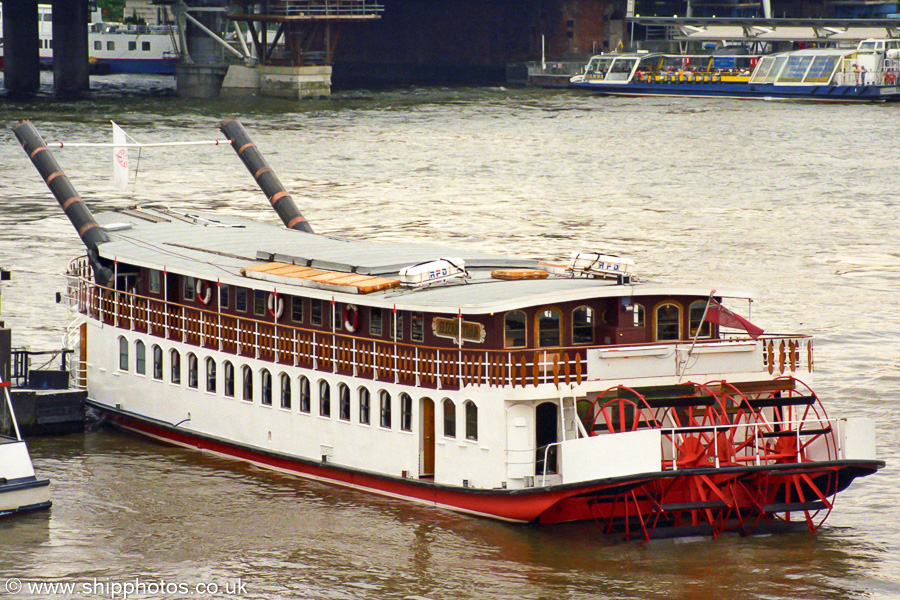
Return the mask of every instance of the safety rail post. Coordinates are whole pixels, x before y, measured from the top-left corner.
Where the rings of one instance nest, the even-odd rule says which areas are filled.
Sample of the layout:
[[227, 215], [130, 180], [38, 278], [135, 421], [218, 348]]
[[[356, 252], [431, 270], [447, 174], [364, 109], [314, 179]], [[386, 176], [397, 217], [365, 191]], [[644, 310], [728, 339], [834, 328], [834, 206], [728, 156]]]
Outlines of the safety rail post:
[[259, 335], [259, 327], [258, 321], [254, 320], [254, 358], [258, 359], [260, 354]]
[[318, 370], [318, 348], [316, 332], [313, 332], [311, 350], [313, 362], [313, 370]]
[[443, 375], [440, 349], [437, 349], [436, 356], [436, 365], [437, 385], [436, 389], [441, 391], [442, 387], [442, 375]]
[[236, 355], [240, 356], [242, 352], [242, 348], [241, 323], [241, 317], [236, 317], [235, 322], [235, 329], [236, 351]]
[[205, 340], [204, 315], [204, 311], [200, 310], [199, 320], [200, 332], [199, 339], [199, 347], [202, 348], [206, 346], [204, 344]]

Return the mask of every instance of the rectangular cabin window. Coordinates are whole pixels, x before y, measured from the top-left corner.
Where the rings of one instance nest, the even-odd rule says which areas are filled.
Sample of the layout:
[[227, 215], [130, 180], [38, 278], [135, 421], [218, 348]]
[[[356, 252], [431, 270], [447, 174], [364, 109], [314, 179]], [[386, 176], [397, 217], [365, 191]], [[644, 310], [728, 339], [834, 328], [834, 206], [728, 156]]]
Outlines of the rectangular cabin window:
[[381, 308], [371, 307], [369, 310], [370, 314], [369, 321], [369, 327], [370, 335], [380, 337], [383, 333], [383, 321], [382, 310]]
[[230, 306], [230, 290], [228, 284], [219, 284], [219, 304], [220, 308], [224, 309], [228, 309]]
[[186, 301], [193, 301], [195, 294], [195, 288], [196, 284], [194, 278], [185, 276], [183, 279], [183, 299]]
[[93, 47], [95, 51], [99, 51], [102, 50], [102, 42], [98, 40], [94, 41]]
[[397, 340], [403, 340], [403, 320], [404, 313], [400, 311], [394, 310], [391, 315], [391, 319], [393, 327], [392, 332], [392, 339]]
[[128, 44], [128, 50], [131, 51], [136, 51], [137, 47], [137, 45], [136, 41], [129, 41]]
[[107, 41], [106, 45], [106, 49], [109, 51], [114, 51], [115, 49], [115, 45], [114, 41]]
[[317, 326], [321, 326], [323, 323], [323, 312], [322, 301], [317, 299], [311, 299], [311, 324]]
[[160, 271], [152, 269], [149, 272], [149, 292], [157, 294], [160, 292]]
[[254, 307], [253, 309], [254, 315], [261, 316], [265, 315], [266, 311], [266, 295], [265, 291], [261, 290], [254, 290]]
[[505, 344], [505, 348], [524, 348], [526, 345], [526, 314], [522, 311], [511, 311], [504, 316]]
[[424, 313], [420, 312], [413, 312], [411, 315], [411, 323], [410, 327], [411, 331], [411, 340], [414, 341], [420, 342], [424, 341]]
[[293, 322], [302, 323], [304, 315], [303, 308], [303, 297], [291, 297], [291, 319]]
[[151, 51], [151, 42], [147, 41], [143, 41], [142, 44], [142, 51], [147, 52]]
[[241, 312], [247, 312], [247, 289], [243, 288], [236, 288], [235, 300], [235, 307], [236, 311]]

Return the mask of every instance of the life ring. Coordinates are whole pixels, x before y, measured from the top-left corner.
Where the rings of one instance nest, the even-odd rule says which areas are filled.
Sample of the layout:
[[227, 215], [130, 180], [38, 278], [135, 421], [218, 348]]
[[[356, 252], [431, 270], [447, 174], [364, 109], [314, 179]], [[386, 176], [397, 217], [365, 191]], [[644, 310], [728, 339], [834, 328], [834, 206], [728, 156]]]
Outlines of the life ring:
[[274, 293], [269, 293], [267, 303], [268, 313], [277, 320], [283, 315], [284, 305], [283, 299], [277, 297]]
[[359, 310], [355, 305], [349, 304], [345, 306], [343, 313], [343, 320], [344, 328], [350, 333], [354, 333], [359, 325]]
[[211, 297], [211, 287], [209, 283], [201, 279], [197, 279], [195, 286], [196, 297], [201, 303], [205, 305], [209, 304]]

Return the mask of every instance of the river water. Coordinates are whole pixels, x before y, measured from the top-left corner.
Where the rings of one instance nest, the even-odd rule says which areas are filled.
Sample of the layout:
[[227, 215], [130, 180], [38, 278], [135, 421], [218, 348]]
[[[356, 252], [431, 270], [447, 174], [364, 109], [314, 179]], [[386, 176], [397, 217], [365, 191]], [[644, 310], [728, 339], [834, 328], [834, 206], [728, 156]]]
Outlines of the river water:
[[[95, 91], [88, 101], [0, 100], [0, 263], [14, 272], [3, 288], [2, 319], [14, 328], [14, 346], [57, 349], [70, 317], [53, 300], [68, 260], [82, 252], [77, 236], [9, 131], [14, 121], [31, 118], [48, 141], [108, 141], [110, 118], [141, 142], [221, 138], [218, 121], [237, 114], [317, 232], [362, 239], [429, 241], [527, 257], [559, 259], [580, 248], [631, 256], [641, 277], [756, 291], [751, 319], [770, 332], [816, 335], [816, 388], [831, 416], [865, 415], [877, 420], [879, 455], [889, 466], [841, 494], [825, 526], [815, 533], [625, 543], [601, 536], [594, 524], [541, 528], [506, 525], [313, 483], [102, 429], [78, 435], [30, 440], [36, 471], [52, 480], [52, 510], [0, 522], [0, 595], [9, 576], [25, 583], [74, 583], [76, 591], [39, 594], [56, 598], [121, 598], [126, 584], [143, 584], [129, 598], [198, 597], [210, 584], [220, 586], [216, 597], [365, 599], [784, 598], [796, 599], [895, 598], [900, 596], [900, 437], [892, 415], [900, 406], [900, 207], [898, 165], [900, 105], [853, 106], [695, 99], [612, 99], [565, 91], [506, 88], [418, 88], [341, 91], [328, 100], [293, 102], [274, 100], [194, 101], [175, 98], [171, 79], [94, 78]], [[148, 202], [242, 214], [277, 223], [277, 218], [232, 150], [224, 146], [142, 150], [136, 184], [125, 194], [113, 190], [108, 150], [66, 149], [55, 154], [92, 210]]]

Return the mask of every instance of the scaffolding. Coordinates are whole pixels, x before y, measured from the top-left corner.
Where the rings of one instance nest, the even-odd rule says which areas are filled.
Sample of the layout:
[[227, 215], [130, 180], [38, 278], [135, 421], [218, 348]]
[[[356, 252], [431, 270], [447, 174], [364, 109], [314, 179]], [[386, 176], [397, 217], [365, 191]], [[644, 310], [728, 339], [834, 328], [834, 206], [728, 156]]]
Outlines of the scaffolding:
[[227, 18], [236, 23], [244, 23], [250, 35], [260, 64], [300, 66], [315, 64], [331, 64], [339, 38], [348, 24], [378, 20], [384, 10], [384, 5], [372, 0], [244, 0], [236, 4], [236, 12], [227, 14]]

